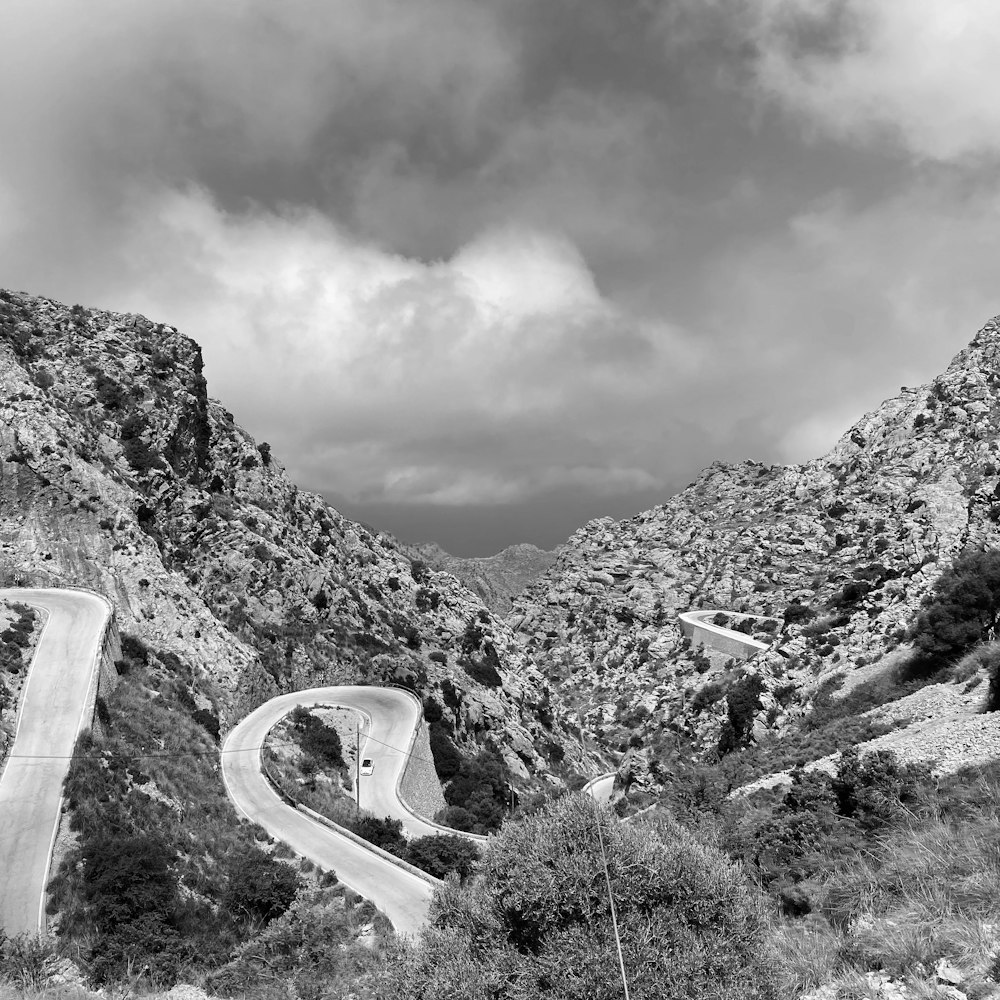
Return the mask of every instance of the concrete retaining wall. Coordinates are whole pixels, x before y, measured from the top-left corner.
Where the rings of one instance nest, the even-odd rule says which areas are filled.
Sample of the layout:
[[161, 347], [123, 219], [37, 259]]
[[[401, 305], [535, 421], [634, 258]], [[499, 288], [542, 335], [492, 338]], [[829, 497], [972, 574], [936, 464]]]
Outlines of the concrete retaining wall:
[[400, 797], [411, 811], [422, 817], [432, 817], [447, 805], [434, 767], [429, 738], [429, 726], [422, 718], [399, 787]]
[[[690, 612], [680, 615], [681, 632], [690, 638], [693, 646], [705, 646], [729, 656], [739, 659], [747, 659], [768, 648], [768, 644], [760, 642], [742, 633], [713, 624], [709, 619], [719, 613], [717, 609], [697, 612]], [[730, 612], [722, 612], [734, 618], [760, 620], [776, 620], [768, 616], [741, 614]]]
[[97, 715], [96, 708], [97, 697], [106, 698], [115, 690], [119, 682], [115, 661], [122, 658], [120, 635], [115, 614], [112, 609], [105, 631], [96, 670], [96, 683], [92, 683], [88, 696], [88, 704], [84, 718], [89, 720], [92, 731], [105, 736], [104, 728]]

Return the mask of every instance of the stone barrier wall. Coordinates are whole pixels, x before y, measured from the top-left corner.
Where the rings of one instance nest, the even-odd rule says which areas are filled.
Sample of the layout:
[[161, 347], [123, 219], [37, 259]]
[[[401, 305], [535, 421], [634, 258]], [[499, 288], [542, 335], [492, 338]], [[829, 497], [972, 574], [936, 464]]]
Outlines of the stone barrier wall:
[[[704, 646], [728, 656], [740, 659], [747, 659], [766, 649], [767, 645], [742, 634], [700, 619], [701, 614], [714, 615], [717, 611], [708, 612], [688, 613], [681, 616], [681, 632], [690, 638], [693, 646]], [[768, 620], [767, 616], [734, 614], [727, 612], [735, 617]]]
[[114, 691], [120, 681], [114, 662], [122, 658], [120, 637], [116, 616], [113, 609], [107, 623], [97, 665], [95, 680], [91, 685], [88, 695], [88, 702], [84, 715], [92, 730], [96, 733], [104, 735], [104, 728], [96, 712], [97, 697], [106, 698]]
[[446, 805], [441, 786], [434, 767], [429, 738], [429, 729], [425, 719], [421, 720], [399, 787], [400, 799], [418, 816], [431, 818]]

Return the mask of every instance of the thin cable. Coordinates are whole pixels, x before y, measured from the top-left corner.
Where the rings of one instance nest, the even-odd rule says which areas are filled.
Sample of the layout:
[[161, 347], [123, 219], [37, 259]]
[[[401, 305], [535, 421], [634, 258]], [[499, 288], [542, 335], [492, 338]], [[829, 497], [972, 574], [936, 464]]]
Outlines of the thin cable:
[[[617, 919], [617, 913], [611, 885], [608, 862], [603, 837], [600, 812], [597, 814], [597, 831], [613, 925], [613, 930], [616, 942], [621, 977], [623, 985], [625, 1000], [630, 1000], [630, 996], [624, 963], [623, 953]], [[582, 759], [585, 759], [584, 731], [582, 716], [578, 710], [579, 738]]]
[[[52, 760], [107, 760], [109, 753], [123, 760], [132, 760], [210, 756], [214, 756], [226, 753], [234, 753], [254, 751], [261, 751], [264, 747], [250, 747], [229, 749], [217, 748], [205, 751], [193, 751], [135, 754], [116, 754], [110, 749], [104, 753], [96, 754], [47, 755], [37, 754], [8, 754], [5, 759]], [[281, 747], [298, 745], [294, 743], [267, 744]]]
[[616, 908], [613, 896], [607, 858], [603, 838], [600, 815], [597, 819], [598, 836], [611, 912], [613, 927], [617, 948], [620, 970], [624, 991], [625, 1000], [630, 1000], [629, 990], [623, 958], [623, 954], [617, 919]]
[[[168, 759], [190, 757], [197, 757], [246, 752], [260, 751], [269, 747], [287, 747], [300, 746], [296, 741], [277, 743], [269, 743], [264, 746], [225, 749], [215, 748], [211, 750], [136, 754], [117, 754], [118, 759], [128, 760]], [[8, 754], [5, 759], [44, 760], [100, 760], [107, 759], [107, 752], [99, 754], [45, 755], [41, 754]], [[368, 740], [398, 752], [403, 755], [433, 766], [433, 762], [414, 753], [406, 751], [368, 735]]]

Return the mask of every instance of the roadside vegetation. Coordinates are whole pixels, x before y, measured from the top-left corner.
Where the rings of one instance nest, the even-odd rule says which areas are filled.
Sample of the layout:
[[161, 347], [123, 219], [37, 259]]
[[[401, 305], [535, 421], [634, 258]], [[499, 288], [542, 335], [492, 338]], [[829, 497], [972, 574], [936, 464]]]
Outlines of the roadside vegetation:
[[377, 816], [356, 807], [354, 795], [354, 776], [344, 759], [341, 736], [334, 727], [321, 718], [322, 711], [298, 707], [269, 734], [264, 754], [266, 775], [288, 803], [303, 805], [376, 846], [438, 878], [454, 873], [463, 881], [471, 874], [479, 857], [479, 850], [473, 842], [456, 834], [445, 834], [406, 839], [400, 820]]
[[[472, 1000], [485, 997], [558, 998], [565, 1000], [624, 997], [612, 921], [617, 920], [630, 995], [637, 1000], [679, 996], [695, 1000], [754, 1000], [776, 996], [763, 898], [738, 866], [713, 849], [700, 844], [667, 818], [623, 824], [586, 795], [563, 797], [533, 816], [507, 826], [488, 844], [479, 875], [466, 889], [451, 883], [435, 895], [430, 924], [414, 945], [400, 947], [382, 967], [353, 986], [351, 995], [368, 1000]], [[605, 882], [604, 855], [609, 863]]]
[[435, 769], [443, 788], [447, 807], [434, 817], [437, 822], [462, 831], [486, 835], [499, 829], [509, 809], [513, 782], [501, 755], [494, 746], [483, 746], [473, 758], [462, 752], [454, 742], [454, 715], [459, 711], [459, 704], [454, 687], [447, 682], [442, 685], [443, 706], [432, 697], [426, 698], [423, 703], [424, 715], [430, 729], [430, 742]]
[[[679, 735], [663, 728], [645, 742], [661, 792], [628, 791], [611, 810], [574, 794], [527, 796], [511, 818], [506, 812], [509, 778], [491, 747], [470, 758], [456, 746], [448, 691], [425, 702], [434, 758], [449, 804], [443, 815], [498, 831], [476, 860], [460, 837], [405, 841], [398, 823], [356, 812], [341, 738], [317, 716], [299, 711], [287, 722], [294, 753], [267, 755], [272, 780], [288, 795], [447, 881], [435, 895], [430, 924], [415, 942], [392, 941], [369, 906], [335, 885], [335, 878], [291, 861], [252, 828], [223, 815], [212, 753], [171, 766], [165, 751], [214, 749], [210, 690], [168, 656], [132, 646], [120, 688], [107, 700], [108, 734], [85, 738], [68, 787], [76, 837], [52, 885], [64, 944], [76, 950], [94, 983], [127, 983], [140, 965], [152, 984], [191, 978], [218, 995], [267, 1000], [277, 997], [456, 1000], [624, 997], [615, 928], [631, 996], [759, 1000], [803, 996], [822, 986], [828, 998], [901, 997], [980, 1000], [995, 995], [1000, 966], [1000, 762], [943, 778], [886, 750], [862, 755], [851, 747], [892, 729], [861, 714], [938, 680], [975, 684], [985, 674], [984, 709], [999, 708], [1000, 646], [992, 642], [1000, 608], [1000, 558], [977, 550], [964, 554], [940, 579], [908, 633], [917, 653], [841, 697], [831, 683], [817, 692], [809, 712], [785, 738], [753, 741], [750, 728], [761, 694], [750, 675], [734, 671], [724, 736], [712, 753], [698, 757]], [[44, 980], [30, 942], [5, 942], [0, 950], [0, 975], [27, 987]], [[757, 776], [789, 769], [790, 782], [748, 795], [732, 793]], [[176, 813], [192, 800], [204, 814], [205, 830]], [[829, 771], [804, 769], [804, 764], [840, 751]], [[356, 943], [369, 927], [373, 947]], [[159, 757], [140, 760], [153, 742]], [[184, 781], [218, 790], [194, 792]], [[816, 613], [801, 619], [828, 627]]]
[[10, 704], [13, 690], [20, 684], [26, 665], [26, 659], [32, 647], [38, 615], [34, 609], [22, 603], [12, 602], [6, 606], [11, 617], [0, 632], [0, 711]]
[[335, 873], [318, 871], [269, 839], [263, 830], [237, 817], [218, 777], [218, 725], [212, 686], [171, 653], [157, 651], [125, 635], [118, 687], [98, 705], [102, 732], [81, 735], [65, 788], [72, 837], [49, 885], [49, 909], [61, 950], [79, 962], [93, 986], [137, 981], [149, 988], [205, 978], [227, 968], [252, 946], [269, 947], [260, 937], [293, 906], [338, 909], [343, 947], [349, 951], [361, 925], [372, 923], [374, 912], [356, 913], [357, 905], [336, 883]]

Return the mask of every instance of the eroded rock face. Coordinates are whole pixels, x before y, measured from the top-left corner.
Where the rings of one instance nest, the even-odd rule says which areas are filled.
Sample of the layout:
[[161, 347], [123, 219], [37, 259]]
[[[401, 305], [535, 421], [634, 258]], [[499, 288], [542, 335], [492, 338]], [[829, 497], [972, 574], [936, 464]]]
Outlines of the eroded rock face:
[[[93, 587], [116, 601], [121, 628], [179, 656], [215, 679], [222, 717], [231, 721], [278, 690], [362, 679], [403, 682], [441, 701], [448, 683], [459, 743], [496, 740], [520, 775], [548, 770], [535, 747], [562, 744], [570, 761], [578, 743], [539, 721], [538, 707], [547, 697], [544, 680], [530, 665], [511, 630], [451, 575], [414, 564], [393, 538], [353, 523], [317, 496], [296, 489], [266, 445], [259, 446], [220, 403], [208, 398], [199, 347], [175, 329], [137, 316], [72, 308], [38, 297], [2, 291], [0, 305], [0, 573], [6, 582]], [[503, 687], [485, 685], [461, 665], [461, 657], [494, 663]]]
[[722, 608], [781, 617], [794, 602], [813, 608], [815, 618], [782, 627], [769, 651], [746, 664], [748, 673], [760, 675], [764, 686], [754, 732], [780, 729], [790, 716], [802, 711], [819, 683], [837, 671], [848, 672], [896, 647], [940, 570], [968, 543], [998, 544], [1000, 513], [1000, 325], [993, 319], [931, 384], [907, 389], [858, 421], [826, 456], [800, 466], [768, 466], [753, 462], [711, 465], [689, 487], [662, 505], [617, 523], [605, 517], [586, 524], [563, 545], [552, 568], [516, 599], [509, 620], [526, 652], [552, 684], [556, 714], [583, 715], [591, 736], [624, 749], [629, 735], [652, 733], [666, 723], [712, 743], [727, 712], [727, 698], [697, 699], [699, 689], [732, 677], [719, 657], [700, 657], [684, 647], [676, 616], [687, 609]]

